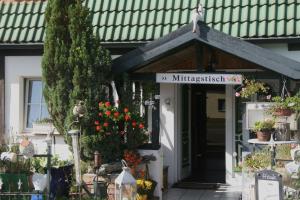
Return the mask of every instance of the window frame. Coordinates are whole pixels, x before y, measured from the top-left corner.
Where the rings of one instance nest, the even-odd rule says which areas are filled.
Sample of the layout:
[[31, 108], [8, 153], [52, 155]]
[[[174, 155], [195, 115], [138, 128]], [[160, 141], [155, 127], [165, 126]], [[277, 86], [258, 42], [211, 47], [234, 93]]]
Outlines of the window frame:
[[43, 104], [45, 104], [47, 107], [46, 103], [45, 103], [42, 102], [43, 96], [43, 88], [42, 91], [42, 96], [39, 103], [40, 104], [36, 103], [29, 103], [28, 99], [29, 97], [29, 87], [30, 81], [41, 81], [42, 85], [42, 89], [43, 87], [43, 85], [42, 78], [34, 77], [36, 78], [24, 78], [24, 98], [23, 102], [24, 108], [23, 128], [24, 132], [32, 132], [33, 128], [27, 127], [28, 113], [28, 105], [35, 105], [39, 105], [40, 112], [39, 115], [39, 119], [41, 119], [42, 110]]

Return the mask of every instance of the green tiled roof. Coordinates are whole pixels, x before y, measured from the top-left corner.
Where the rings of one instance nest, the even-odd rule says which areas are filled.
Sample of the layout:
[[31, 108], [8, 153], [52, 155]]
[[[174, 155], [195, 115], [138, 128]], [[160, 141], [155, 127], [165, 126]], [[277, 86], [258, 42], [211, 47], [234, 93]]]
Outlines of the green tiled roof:
[[[91, 9], [93, 16], [93, 20], [94, 32], [99, 35], [102, 41], [109, 42], [128, 42], [151, 41], [169, 33], [191, 22], [191, 14], [193, 9], [199, 0], [86, 0], [85, 4]], [[300, 0], [253, 0], [249, 1], [235, 0], [200, 0], [204, 7], [205, 11], [205, 22], [211, 27], [218, 30], [235, 37], [248, 38], [271, 38], [300, 37]], [[44, 26], [44, 14], [47, 2], [35, 2], [3, 3], [0, 3], [0, 43], [42, 43], [45, 35]]]

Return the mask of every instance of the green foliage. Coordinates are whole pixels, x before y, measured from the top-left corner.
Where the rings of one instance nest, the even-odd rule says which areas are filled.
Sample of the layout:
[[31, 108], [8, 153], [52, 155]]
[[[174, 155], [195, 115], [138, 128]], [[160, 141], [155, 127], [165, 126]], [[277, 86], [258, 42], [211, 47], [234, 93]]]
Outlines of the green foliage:
[[34, 122], [37, 123], [42, 124], [53, 123], [53, 120], [50, 118], [43, 118]]
[[297, 95], [291, 96], [290, 96], [283, 98], [279, 96], [276, 96], [272, 98], [272, 101], [273, 103], [267, 111], [267, 112], [271, 114], [279, 110], [288, 109], [289, 109], [293, 112], [296, 112], [297, 114], [298, 115], [300, 111], [300, 93], [295, 94]]
[[269, 166], [270, 166], [271, 162], [271, 153], [268, 148], [265, 148], [260, 151], [257, 151], [250, 154], [246, 156], [244, 161], [244, 165], [247, 169], [251, 171], [255, 171], [265, 169]]
[[[57, 129], [59, 133], [66, 133], [69, 126], [74, 119], [72, 110], [77, 101], [83, 100], [87, 109], [87, 113], [80, 121], [83, 138], [91, 137], [88, 141], [97, 136], [94, 127], [94, 120], [98, 113], [98, 108], [96, 102], [101, 100], [105, 100], [109, 97], [106, 92], [111, 80], [110, 71], [111, 58], [108, 51], [101, 47], [99, 40], [93, 34], [91, 16], [88, 9], [82, 5], [82, 1], [78, 0], [63, 1], [57, 0], [49, 0], [47, 6], [45, 18], [46, 24], [46, 34], [42, 66], [43, 72], [43, 81], [45, 85], [44, 94], [48, 109], [54, 125]], [[84, 151], [93, 152], [96, 146], [101, 144], [85, 145], [86, 143], [81, 146]], [[70, 138], [66, 136], [66, 139], [70, 145]]]
[[254, 132], [265, 131], [270, 131], [274, 129], [275, 121], [273, 120], [265, 120], [263, 121], [259, 121], [255, 122], [255, 124], [253, 130]]
[[262, 93], [266, 94], [268, 92], [269, 88], [270, 87], [267, 87], [265, 83], [253, 80], [245, 79], [244, 78], [243, 85], [243, 86], [240, 92], [239, 92], [241, 97], [243, 98], [247, 98], [253, 95], [258, 93]]
[[142, 144], [147, 140], [147, 136], [145, 133], [144, 123], [143, 119], [138, 112], [129, 110], [129, 109], [121, 104], [118, 108], [113, 106], [108, 102], [99, 102], [99, 111], [98, 115], [95, 119], [93, 128], [97, 131], [98, 135], [88, 136], [89, 137], [83, 136], [81, 140], [82, 145], [92, 147], [94, 148], [89, 149], [83, 149], [83, 155], [86, 157], [92, 156], [93, 154], [92, 150], [98, 150], [101, 154], [102, 158], [104, 162], [110, 162], [118, 160], [122, 157], [124, 149], [135, 149]]
[[[12, 162], [8, 160], [1, 160], [0, 158], [0, 172], [3, 173], [20, 173], [29, 174], [30, 172], [31, 167], [30, 164], [30, 160], [23, 157], [17, 156], [17, 160], [16, 162]], [[11, 152], [18, 154], [19, 152], [19, 146], [17, 145], [15, 145], [11, 147]], [[2, 145], [0, 149], [0, 156], [2, 152], [5, 152], [9, 149], [3, 145]]]
[[276, 159], [289, 160], [293, 159], [291, 157], [291, 148], [290, 144], [280, 144], [282, 145], [277, 145], [276, 148]]
[[[30, 159], [31, 170], [38, 173], [45, 173], [45, 171], [47, 167], [47, 157], [35, 157]], [[63, 160], [59, 159], [59, 157], [57, 154], [51, 157], [51, 167], [53, 168], [57, 168], [70, 165], [74, 164], [70, 161], [72, 160]]]

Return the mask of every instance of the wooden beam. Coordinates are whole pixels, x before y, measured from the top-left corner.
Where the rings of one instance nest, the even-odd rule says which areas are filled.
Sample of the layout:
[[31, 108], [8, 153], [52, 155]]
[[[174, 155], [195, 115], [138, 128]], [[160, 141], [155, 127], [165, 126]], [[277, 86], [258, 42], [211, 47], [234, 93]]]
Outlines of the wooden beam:
[[196, 46], [196, 67], [198, 72], [203, 72], [205, 70], [204, 63], [205, 63], [204, 60], [204, 48], [201, 44], [197, 43]]
[[5, 61], [4, 56], [0, 56], [0, 143], [2, 144], [4, 143], [5, 125]]

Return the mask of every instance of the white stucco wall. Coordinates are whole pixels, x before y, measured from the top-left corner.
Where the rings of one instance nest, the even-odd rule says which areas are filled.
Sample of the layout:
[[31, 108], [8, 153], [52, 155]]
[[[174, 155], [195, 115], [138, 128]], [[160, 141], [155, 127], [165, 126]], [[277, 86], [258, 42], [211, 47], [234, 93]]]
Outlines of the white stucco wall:
[[[41, 56], [6, 56], [5, 59], [5, 134], [7, 139], [10, 135], [19, 136], [21, 138], [20, 136], [25, 136], [31, 132], [24, 132], [24, 94], [25, 96], [24, 87], [25, 89], [24, 80], [27, 78], [41, 78], [42, 74], [41, 64], [42, 58]], [[56, 136], [56, 140], [55, 151], [59, 154], [61, 158], [65, 159], [70, 157], [70, 153], [66, 144], [65, 146], [62, 136]], [[36, 153], [44, 153], [45, 148], [45, 144], [43, 140], [47, 135], [32, 136], [28, 137], [31, 139], [39, 151]]]
[[[176, 140], [177, 142], [176, 123], [175, 119], [176, 113], [176, 102], [175, 98], [176, 94], [176, 84], [160, 84], [160, 136], [163, 154], [163, 164], [169, 167], [168, 174], [168, 182], [170, 186], [177, 181], [178, 174], [177, 173], [178, 169], [177, 168], [177, 161], [178, 157]], [[170, 100], [170, 104], [165, 103]]]
[[288, 44], [286, 43], [270, 43], [266, 44], [257, 44], [262, 47], [270, 50], [278, 54], [285, 56], [289, 58], [297, 61], [300, 62], [300, 51], [288, 51]]
[[225, 112], [220, 112], [218, 109], [218, 100], [220, 99], [224, 99], [225, 101], [225, 94], [217, 93], [207, 93], [207, 102], [209, 102], [206, 107], [207, 111], [207, 117], [210, 118], [225, 118]]

